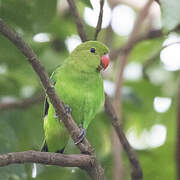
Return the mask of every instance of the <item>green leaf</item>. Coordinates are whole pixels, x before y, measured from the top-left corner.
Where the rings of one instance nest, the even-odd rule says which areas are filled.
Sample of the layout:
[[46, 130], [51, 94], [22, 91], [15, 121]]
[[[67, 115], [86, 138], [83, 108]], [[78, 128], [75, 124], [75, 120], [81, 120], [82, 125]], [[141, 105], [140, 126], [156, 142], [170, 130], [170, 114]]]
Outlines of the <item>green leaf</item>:
[[93, 9], [93, 7], [90, 1], [91, 0], [81, 0], [81, 2], [82, 2], [87, 6], [92, 9]]
[[154, 97], [163, 95], [161, 91], [161, 87], [153, 84], [148, 81], [142, 80], [143, 81], [135, 82], [126, 82], [125, 84], [127, 88], [131, 89], [131, 92], [128, 99], [126, 96], [123, 96], [123, 104], [125, 120], [125, 128], [129, 128], [134, 126], [140, 131], [145, 128], [150, 128], [155, 122], [156, 113], [153, 108], [153, 103]]
[[180, 1], [178, 0], [160, 0], [161, 5], [162, 15], [163, 27], [167, 30], [169, 31], [174, 29], [175, 28], [179, 25], [180, 25]]
[[147, 58], [152, 56], [158, 52], [162, 46], [163, 40], [164, 42], [164, 37], [160, 37], [162, 38], [158, 38], [149, 40], [145, 40], [137, 44], [132, 51], [129, 58], [129, 61], [131, 61], [144, 62]]
[[45, 31], [48, 25], [49, 24], [56, 13], [56, 9], [57, 1], [55, 0], [52, 1], [44, 0], [27, 1], [21, 0], [16, 1], [10, 0], [5, 0], [7, 1], [0, 0], [0, 17], [5, 20], [5, 22], [12, 25], [17, 28], [17, 30], [23, 31], [22, 30], [22, 29], [30, 32], [38, 32]]
[[52, 19], [55, 15], [56, 13], [56, 9], [57, 1], [55, 0], [50, 1], [48, 0], [36, 0], [33, 6], [32, 11], [32, 17], [35, 22], [34, 25], [34, 29], [36, 32], [40, 32], [47, 28], [49, 23], [51, 23]]

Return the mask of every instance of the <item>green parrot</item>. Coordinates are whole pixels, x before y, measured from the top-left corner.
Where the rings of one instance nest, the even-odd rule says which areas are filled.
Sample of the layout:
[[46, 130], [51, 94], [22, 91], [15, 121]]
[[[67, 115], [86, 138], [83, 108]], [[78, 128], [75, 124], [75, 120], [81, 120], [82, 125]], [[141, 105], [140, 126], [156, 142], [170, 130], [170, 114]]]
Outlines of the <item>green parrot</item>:
[[[88, 127], [91, 121], [95, 116], [98, 111], [103, 107], [104, 103], [104, 94], [103, 81], [100, 72], [102, 69], [106, 69], [109, 63], [108, 48], [103, 44], [99, 42], [95, 41], [88, 41], [81, 44], [77, 47], [75, 49], [65, 61], [64, 64], [56, 69], [51, 76], [52, 83], [54, 84], [56, 91], [66, 106], [66, 110], [71, 113], [72, 117], [77, 124], [81, 127], [81, 132], [79, 136], [79, 141], [75, 144], [82, 142], [85, 136], [85, 131]], [[54, 109], [51, 103], [46, 99], [45, 104], [44, 128], [45, 138], [41, 151], [63, 153], [64, 149], [68, 142], [69, 134], [64, 126], [63, 122], [59, 121], [57, 117]]]

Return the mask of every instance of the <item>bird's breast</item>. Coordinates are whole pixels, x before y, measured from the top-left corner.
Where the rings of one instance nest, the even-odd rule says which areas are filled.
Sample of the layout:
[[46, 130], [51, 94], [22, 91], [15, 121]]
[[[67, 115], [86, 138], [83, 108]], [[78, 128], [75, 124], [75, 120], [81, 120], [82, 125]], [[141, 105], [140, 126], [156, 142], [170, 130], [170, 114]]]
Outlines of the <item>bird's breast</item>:
[[101, 78], [97, 77], [96, 79], [92, 80], [93, 79], [85, 80], [84, 82], [83, 77], [81, 80], [81, 78], [76, 80], [74, 79], [66, 81], [63, 80], [56, 82], [55, 88], [61, 98], [65, 104], [67, 104], [71, 107], [72, 111], [72, 116], [75, 121], [79, 124], [83, 124], [85, 120], [86, 121], [90, 121], [94, 117], [97, 112], [102, 106], [104, 102], [104, 94], [103, 83]]

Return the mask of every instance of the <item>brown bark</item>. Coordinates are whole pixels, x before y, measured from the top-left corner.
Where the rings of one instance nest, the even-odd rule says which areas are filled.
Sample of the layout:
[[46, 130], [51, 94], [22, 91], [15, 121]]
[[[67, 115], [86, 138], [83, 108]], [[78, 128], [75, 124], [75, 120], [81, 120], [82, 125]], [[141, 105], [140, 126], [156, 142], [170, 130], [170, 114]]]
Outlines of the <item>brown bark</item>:
[[96, 28], [94, 36], [94, 40], [97, 40], [98, 35], [101, 30], [102, 23], [103, 17], [103, 12], [104, 0], [101, 0], [100, 3], [100, 9], [99, 16]]
[[84, 30], [83, 24], [82, 22], [79, 14], [75, 3], [74, 0], [67, 0], [71, 9], [71, 11], [73, 14], [75, 18], [74, 18], [76, 23], [77, 31], [78, 29], [78, 34], [79, 34], [82, 41], [84, 42], [88, 40], [87, 36]]
[[134, 150], [130, 145], [126, 137], [117, 115], [115, 111], [114, 107], [111, 102], [108, 96], [106, 94], [105, 109], [107, 113], [111, 119], [112, 124], [115, 129], [116, 132], [122, 145], [128, 156], [128, 160], [129, 159], [132, 171], [131, 176], [132, 176], [132, 180], [141, 180], [142, 178], [142, 169], [139, 162], [138, 158], [135, 151]]
[[45, 152], [30, 151], [27, 151], [23, 152], [15, 152], [2, 155], [0, 155], [0, 167], [6, 166], [11, 164], [32, 163], [38, 163], [51, 165], [55, 165], [65, 167], [81, 167], [92, 166], [94, 157], [93, 159], [91, 156], [87, 155], [80, 154], [78, 155], [65, 155], [57, 153]]

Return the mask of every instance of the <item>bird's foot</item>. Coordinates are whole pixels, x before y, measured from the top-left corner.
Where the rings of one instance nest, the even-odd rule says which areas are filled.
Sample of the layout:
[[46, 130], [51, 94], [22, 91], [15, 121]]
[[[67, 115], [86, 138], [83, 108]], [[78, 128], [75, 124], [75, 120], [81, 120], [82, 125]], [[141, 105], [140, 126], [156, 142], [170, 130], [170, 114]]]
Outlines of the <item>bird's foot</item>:
[[74, 143], [76, 144], [74, 145], [76, 145], [82, 142], [86, 136], [86, 129], [81, 127], [80, 128], [80, 133], [78, 137], [78, 141]]
[[72, 112], [72, 110], [68, 104], [65, 104], [65, 110], [67, 114], [71, 114]]
[[63, 154], [65, 149], [65, 147], [61, 149], [56, 151], [56, 153], [60, 153]]

